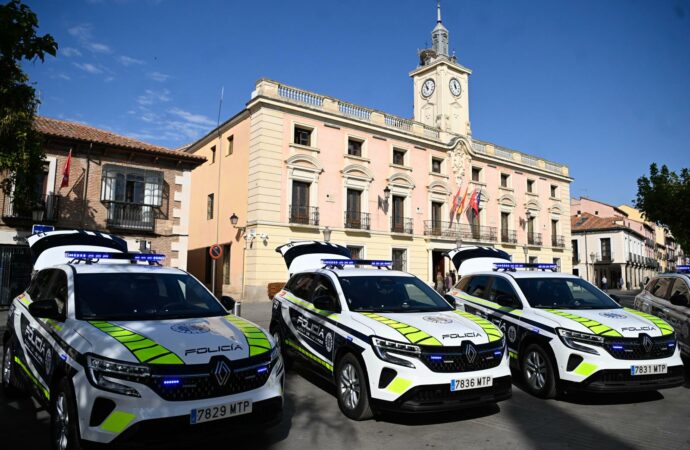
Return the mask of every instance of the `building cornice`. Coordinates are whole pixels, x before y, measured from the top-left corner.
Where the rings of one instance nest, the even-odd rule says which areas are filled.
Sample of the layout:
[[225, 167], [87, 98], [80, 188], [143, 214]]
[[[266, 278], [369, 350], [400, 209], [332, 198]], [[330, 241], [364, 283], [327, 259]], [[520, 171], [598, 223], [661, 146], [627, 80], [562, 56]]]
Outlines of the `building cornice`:
[[439, 59], [426, 66], [421, 66], [410, 72], [408, 76], [412, 77], [420, 75], [432, 70], [439, 65], [444, 65], [448, 66], [453, 69], [464, 73], [468, 75], [472, 75], [472, 70], [457, 63], [455, 63], [444, 57], [439, 57]]

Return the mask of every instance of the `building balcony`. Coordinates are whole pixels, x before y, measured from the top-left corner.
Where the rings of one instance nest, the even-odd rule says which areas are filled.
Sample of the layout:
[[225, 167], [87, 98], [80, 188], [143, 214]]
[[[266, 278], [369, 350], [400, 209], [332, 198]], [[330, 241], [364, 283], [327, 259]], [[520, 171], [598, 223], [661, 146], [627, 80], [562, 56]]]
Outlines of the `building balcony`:
[[602, 263], [607, 264], [613, 262], [613, 257], [611, 253], [609, 252], [606, 252], [602, 253], [597, 253], [595, 254], [594, 263]]
[[351, 229], [362, 230], [370, 231], [370, 214], [357, 211], [345, 211], [344, 216], [344, 224], [345, 228]]
[[556, 235], [552, 236], [552, 247], [559, 248], [565, 248], [565, 240], [564, 236], [560, 235]]
[[318, 207], [314, 207], [298, 205], [290, 205], [289, 210], [289, 220], [290, 224], [294, 224], [315, 226], [319, 226], [319, 212]]
[[134, 231], [154, 232], [155, 228], [155, 210], [157, 206], [124, 202], [116, 202], [104, 202], [107, 212], [106, 225], [112, 229]]
[[425, 221], [425, 235], [437, 238], [459, 241], [490, 242], [497, 242], [497, 229], [493, 227], [464, 224], [458, 224], [454, 222], [428, 220], [430, 221]]
[[59, 208], [59, 196], [56, 194], [48, 194], [38, 198], [34, 205], [19, 205], [15, 203], [11, 195], [5, 197], [3, 208], [3, 220], [8, 223], [16, 222], [49, 223], [56, 222], [58, 218]]
[[500, 240], [502, 243], [511, 244], [517, 244], [517, 233], [515, 230], [501, 229], [500, 234]]
[[399, 233], [413, 235], [413, 218], [397, 217], [391, 217], [391, 232], [395, 233]]
[[542, 237], [541, 233], [529, 233], [528, 231], [527, 235], [527, 239], [528, 245], [537, 246], [541, 246], [542, 244]]

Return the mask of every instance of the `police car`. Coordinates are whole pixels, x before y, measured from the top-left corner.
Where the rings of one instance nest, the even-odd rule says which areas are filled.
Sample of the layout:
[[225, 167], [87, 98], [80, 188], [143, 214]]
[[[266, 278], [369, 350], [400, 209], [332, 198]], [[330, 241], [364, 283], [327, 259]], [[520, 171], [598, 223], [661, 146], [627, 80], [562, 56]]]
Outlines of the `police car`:
[[291, 276], [285, 287], [274, 298], [270, 331], [280, 344], [286, 364], [298, 358], [335, 383], [339, 407], [348, 418], [359, 420], [370, 418], [376, 411], [389, 410], [417, 412], [433, 410], [447, 410], [504, 400], [511, 396], [511, 382], [503, 334], [490, 322], [470, 314], [457, 310], [421, 280], [407, 273], [389, 270], [390, 261], [373, 261], [351, 260], [349, 250], [342, 246], [314, 241], [289, 243], [276, 249], [284, 258]]
[[[555, 396], [559, 384], [568, 388], [607, 392], [652, 390], [682, 385], [684, 381], [683, 367], [673, 328], [661, 319], [636, 310], [624, 308], [594, 286], [576, 276], [553, 272], [557, 267], [552, 264], [532, 264], [510, 263], [510, 254], [493, 248], [461, 247], [448, 253], [462, 278], [448, 294], [463, 311], [483, 317], [497, 325], [506, 334], [510, 357], [522, 374], [527, 389], [536, 396], [547, 398]], [[518, 270], [524, 268], [537, 269], [532, 271]]]
[[[8, 330], [3, 337], [2, 385], [8, 396], [30, 391], [51, 413], [51, 439], [55, 449], [79, 449], [83, 440], [104, 443], [166, 438], [192, 430], [205, 430], [259, 423], [273, 423], [281, 417], [284, 372], [282, 361], [270, 335], [249, 321], [233, 315], [196, 279], [182, 270], [146, 264], [161, 261], [164, 255], [127, 253], [126, 241], [112, 235], [76, 230], [67, 230], [29, 236], [28, 241], [35, 259], [36, 272], [27, 291], [14, 299], [9, 311]], [[225, 298], [225, 305], [231, 307], [232, 299]]]

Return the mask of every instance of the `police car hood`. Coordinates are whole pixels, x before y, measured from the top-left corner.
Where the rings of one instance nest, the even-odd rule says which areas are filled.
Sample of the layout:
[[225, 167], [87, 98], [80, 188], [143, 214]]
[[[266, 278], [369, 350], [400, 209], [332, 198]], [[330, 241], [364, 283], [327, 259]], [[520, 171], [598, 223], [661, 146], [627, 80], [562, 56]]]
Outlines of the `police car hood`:
[[536, 315], [553, 321], [559, 327], [585, 333], [614, 337], [638, 337], [641, 332], [653, 337], [661, 336], [665, 333], [660, 327], [668, 329], [669, 325], [657, 318], [649, 319], [627, 309], [593, 309], [585, 310], [579, 309], [575, 310], [555, 309], [534, 309]]
[[203, 364], [208, 362], [211, 357], [221, 355], [233, 361], [268, 352], [273, 345], [272, 339], [250, 322], [235, 316], [226, 316], [203, 318], [147, 321], [92, 321], [83, 323], [78, 332], [93, 344], [93, 353], [112, 359], [139, 363], [160, 364]]
[[473, 273], [492, 270], [495, 263], [507, 263], [511, 262], [511, 256], [507, 252], [490, 247], [470, 246], [462, 246], [450, 251], [446, 253], [453, 263], [459, 276], [461, 277]]
[[[462, 341], [469, 340], [476, 344], [482, 344], [490, 342], [490, 338], [487, 333], [493, 333], [496, 337], [501, 335], [497, 328], [490, 324], [488, 332], [479, 323], [461, 316], [462, 312], [447, 311], [445, 312], [392, 313], [358, 313], [353, 315], [354, 320], [373, 330], [375, 336], [400, 342], [421, 345], [431, 345], [460, 346]], [[478, 317], [472, 316], [481, 321]]]

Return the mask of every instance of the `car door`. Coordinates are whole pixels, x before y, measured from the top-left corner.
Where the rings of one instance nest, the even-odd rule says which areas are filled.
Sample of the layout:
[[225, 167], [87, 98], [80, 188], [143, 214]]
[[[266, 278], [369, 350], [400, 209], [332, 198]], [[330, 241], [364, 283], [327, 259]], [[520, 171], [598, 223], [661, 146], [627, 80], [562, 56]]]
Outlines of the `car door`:
[[650, 314], [666, 320], [669, 312], [670, 303], [668, 299], [670, 290], [673, 284], [674, 279], [670, 277], [659, 277], [659, 278], [650, 291], [649, 304], [648, 306]]
[[686, 353], [690, 353], [690, 290], [687, 281], [681, 277], [677, 277], [674, 281], [669, 293], [669, 304], [667, 316], [667, 321], [674, 327], [682, 350]]

